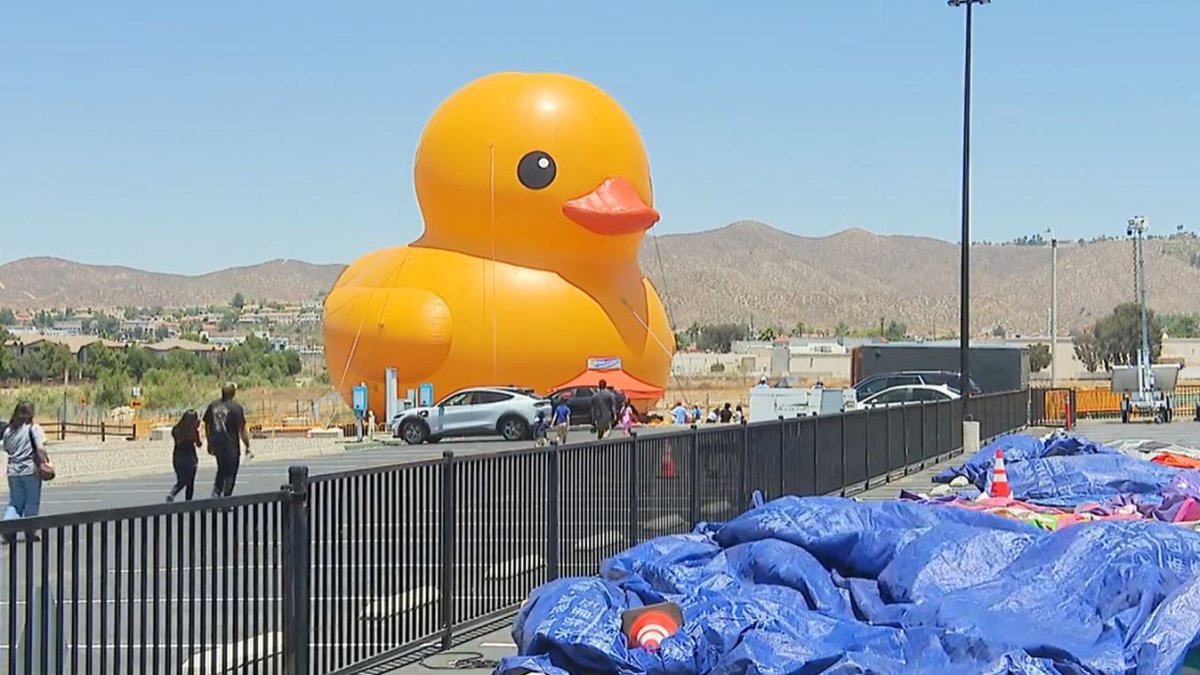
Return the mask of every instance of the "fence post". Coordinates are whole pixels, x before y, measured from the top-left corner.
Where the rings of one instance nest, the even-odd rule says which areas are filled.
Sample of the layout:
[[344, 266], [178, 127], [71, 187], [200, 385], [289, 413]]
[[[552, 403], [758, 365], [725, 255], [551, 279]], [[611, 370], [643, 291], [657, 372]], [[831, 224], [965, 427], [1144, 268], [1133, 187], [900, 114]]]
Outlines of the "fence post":
[[629, 516], [627, 537], [629, 547], [635, 546], [639, 539], [639, 517], [640, 450], [639, 452], [640, 441], [636, 433], [631, 431], [629, 436], [632, 440], [630, 444], [629, 486], [627, 507]]
[[689, 516], [691, 525], [694, 529], [700, 518], [700, 468], [698, 434], [697, 424], [692, 423], [688, 446], [689, 492]]
[[811, 496], [817, 496], [821, 494], [820, 490], [819, 473], [819, 451], [821, 442], [819, 417], [813, 417], [809, 419], [813, 430], [812, 435], [813, 458], [812, 465], [813, 487]]
[[284, 631], [284, 671], [286, 675], [307, 675], [309, 671], [309, 606], [311, 597], [309, 509], [308, 492], [308, 468], [304, 466], [293, 466], [288, 468], [288, 484], [282, 488], [288, 494], [284, 504], [283, 533]]
[[846, 413], [844, 412], [839, 415], [839, 422], [841, 429], [841, 485], [841, 496], [845, 497], [847, 490], [847, 463], [846, 424]]
[[898, 406], [901, 413], [902, 421], [902, 430], [904, 442], [904, 476], [909, 475], [909, 467], [911, 463], [910, 458], [909, 429], [908, 420], [909, 416], [907, 410], [911, 404], [903, 403]]
[[560, 483], [559, 471], [560, 461], [560, 450], [557, 443], [549, 447], [547, 459], [547, 582], [559, 578], [560, 570], [560, 524], [559, 519]]
[[67, 424], [64, 419], [63, 421], [60, 421], [60, 440], [65, 440], [67, 432]]
[[457, 518], [456, 499], [456, 465], [455, 456], [452, 451], [443, 451], [441, 551], [441, 593], [442, 627], [441, 645], [443, 650], [449, 650], [452, 646], [454, 619], [454, 601], [455, 597], [454, 578], [456, 551], [456, 522]]
[[100, 423], [100, 438], [102, 443], [104, 443], [106, 439], [106, 431], [105, 422], [102, 420]]

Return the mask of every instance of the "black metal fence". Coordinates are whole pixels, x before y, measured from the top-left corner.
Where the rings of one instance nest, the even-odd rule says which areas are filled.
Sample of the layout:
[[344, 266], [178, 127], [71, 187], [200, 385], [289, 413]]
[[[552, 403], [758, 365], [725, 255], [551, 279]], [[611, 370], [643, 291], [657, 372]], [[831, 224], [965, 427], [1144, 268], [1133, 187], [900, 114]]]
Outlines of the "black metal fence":
[[312, 674], [361, 672], [385, 660], [451, 645], [465, 631], [511, 614], [535, 587], [558, 576], [594, 574], [602, 560], [649, 537], [690, 531], [697, 522], [725, 520], [743, 511], [756, 489], [769, 498], [781, 495], [853, 494], [960, 452], [964, 414], [980, 421], [983, 438], [1024, 427], [1027, 419], [1028, 393], [1014, 392], [950, 402], [920, 404], [734, 426], [703, 427], [581, 444], [459, 457], [448, 451], [441, 459], [310, 477], [302, 466], [289, 470], [289, 483], [276, 493], [2, 522], [0, 534], [11, 540], [0, 576], [0, 622], [8, 643], [2, 661], [11, 675], [63, 673], [148, 674]]

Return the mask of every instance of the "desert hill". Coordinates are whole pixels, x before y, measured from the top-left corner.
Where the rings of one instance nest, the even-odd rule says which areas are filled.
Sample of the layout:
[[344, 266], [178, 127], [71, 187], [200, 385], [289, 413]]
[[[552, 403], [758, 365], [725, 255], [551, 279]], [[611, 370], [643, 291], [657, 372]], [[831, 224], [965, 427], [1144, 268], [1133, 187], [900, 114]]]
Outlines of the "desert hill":
[[[800, 237], [754, 221], [741, 221], [716, 230], [647, 238], [640, 255], [642, 266], [661, 292], [677, 328], [696, 322], [745, 321], [789, 329], [798, 322], [828, 329], [841, 322], [851, 327], [876, 326], [880, 320], [904, 322], [914, 333], [943, 335], [958, 331], [958, 244], [928, 238], [878, 235], [854, 228], [828, 237]], [[25, 308], [223, 304], [240, 291], [248, 300], [301, 301], [318, 297], [334, 283], [343, 266], [280, 260], [193, 276], [153, 273], [126, 267], [95, 266], [53, 258], [28, 258], [0, 265], [0, 307]], [[1011, 333], [1043, 333], [1048, 322], [1051, 258], [1049, 246], [976, 244], [972, 254], [973, 332], [986, 332], [1001, 324]], [[1059, 245], [1059, 321], [1063, 329], [1086, 325], [1118, 303], [1134, 299], [1132, 245], [1123, 239], [1087, 243], [1063, 242]], [[1163, 313], [1200, 312], [1200, 241], [1188, 234], [1146, 242], [1149, 305]]]

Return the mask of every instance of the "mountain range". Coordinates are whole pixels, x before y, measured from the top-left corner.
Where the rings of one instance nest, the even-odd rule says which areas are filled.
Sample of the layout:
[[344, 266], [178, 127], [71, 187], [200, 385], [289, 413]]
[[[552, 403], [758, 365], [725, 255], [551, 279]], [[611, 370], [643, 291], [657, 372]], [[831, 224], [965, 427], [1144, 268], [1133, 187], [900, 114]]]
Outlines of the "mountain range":
[[[695, 323], [748, 322], [757, 327], [774, 326], [789, 332], [799, 321], [808, 327], [830, 329], [840, 323], [853, 328], [876, 327], [880, 321], [904, 323], [913, 334], [946, 335], [957, 332], [959, 304], [959, 245], [924, 237], [878, 235], [856, 228], [825, 237], [802, 237], [753, 221], [740, 221], [716, 230], [648, 237], [640, 253], [640, 263], [663, 297], [673, 324], [679, 329]], [[316, 298], [329, 289], [344, 266], [279, 260], [192, 276], [148, 272], [127, 267], [95, 266], [53, 258], [27, 258], [0, 265], [0, 307], [22, 309], [223, 304], [240, 292], [246, 299], [294, 302]], [[972, 331], [980, 334], [1001, 326], [1009, 334], [1045, 334], [1050, 304], [1051, 252], [1049, 245], [977, 244], [972, 246]], [[1117, 304], [1134, 299], [1134, 260], [1130, 241], [1113, 239], [1089, 242], [1061, 242], [1058, 247], [1058, 319], [1062, 332], [1089, 324]], [[1147, 240], [1145, 247], [1148, 305], [1162, 313], [1200, 313], [1200, 241], [1190, 234]]]

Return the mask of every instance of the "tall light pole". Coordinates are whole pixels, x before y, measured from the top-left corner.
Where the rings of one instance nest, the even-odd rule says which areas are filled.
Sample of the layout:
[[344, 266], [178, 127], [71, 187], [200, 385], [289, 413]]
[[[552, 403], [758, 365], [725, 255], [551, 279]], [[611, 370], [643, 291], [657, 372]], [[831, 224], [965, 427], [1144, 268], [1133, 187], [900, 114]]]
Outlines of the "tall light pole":
[[1139, 351], [1139, 392], [1144, 400], [1151, 387], [1150, 378], [1150, 360], [1148, 315], [1146, 301], [1143, 248], [1142, 244], [1144, 235], [1148, 227], [1147, 219], [1142, 216], [1135, 216], [1127, 221], [1127, 235], [1134, 237], [1135, 269], [1135, 284], [1137, 299], [1140, 309], [1141, 339], [1141, 347]]
[[971, 108], [971, 75], [972, 9], [974, 4], [988, 4], [991, 0], [948, 0], [948, 5], [955, 8], [966, 5], [965, 32], [962, 164], [961, 226], [960, 327], [960, 392], [969, 392], [970, 305], [969, 281], [970, 237], [970, 130]]
[[1057, 240], [1052, 229], [1047, 229], [1050, 238], [1051, 248], [1051, 296], [1050, 319], [1050, 388], [1056, 388], [1056, 364], [1057, 328]]

